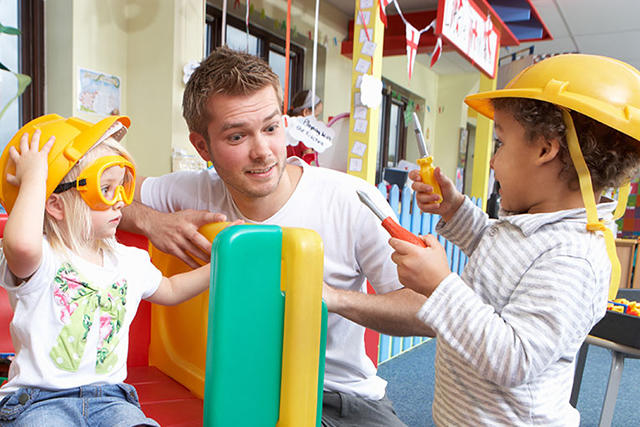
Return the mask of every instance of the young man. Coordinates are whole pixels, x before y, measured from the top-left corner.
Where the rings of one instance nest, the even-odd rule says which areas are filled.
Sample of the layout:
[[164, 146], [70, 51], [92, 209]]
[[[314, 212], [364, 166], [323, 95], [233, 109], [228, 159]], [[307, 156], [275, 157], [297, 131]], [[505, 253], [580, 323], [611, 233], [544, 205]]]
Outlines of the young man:
[[[310, 167], [297, 158], [286, 159], [286, 141], [281, 114], [282, 98], [278, 76], [260, 58], [220, 47], [205, 59], [189, 80], [183, 98], [183, 113], [190, 130], [190, 141], [203, 159], [213, 163], [215, 171], [179, 172], [156, 178], [148, 178], [139, 186], [137, 198], [143, 204], [135, 204], [125, 212], [125, 227], [146, 235], [160, 249], [178, 256], [194, 266], [185, 251], [207, 258], [210, 243], [196, 231], [204, 224], [225, 219], [312, 229], [319, 233], [324, 243], [324, 296], [329, 312], [324, 391], [323, 425], [402, 426], [385, 395], [385, 381], [376, 376], [376, 369], [364, 353], [363, 325], [392, 335], [428, 335], [431, 331], [415, 317], [425, 298], [408, 289], [401, 289], [395, 266], [390, 260], [391, 248], [387, 245], [388, 235], [377, 219], [358, 199], [356, 190], [364, 191], [389, 214], [393, 213], [378, 191], [363, 180], [327, 169]], [[367, 278], [378, 294], [366, 295]]]

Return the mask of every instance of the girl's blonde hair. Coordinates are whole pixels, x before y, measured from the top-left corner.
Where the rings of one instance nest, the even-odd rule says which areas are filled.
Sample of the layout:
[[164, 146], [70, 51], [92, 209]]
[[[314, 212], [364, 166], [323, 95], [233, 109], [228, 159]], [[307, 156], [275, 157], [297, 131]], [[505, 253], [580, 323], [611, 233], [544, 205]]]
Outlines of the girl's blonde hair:
[[[58, 194], [61, 200], [64, 211], [64, 218], [59, 222], [45, 211], [44, 226], [44, 232], [52, 248], [60, 252], [68, 252], [79, 253], [83, 249], [89, 248], [102, 251], [104, 253], [112, 253], [117, 245], [115, 237], [96, 240], [93, 237], [92, 225], [89, 207], [81, 197], [78, 192], [72, 189]], [[125, 158], [133, 164], [133, 159], [124, 147], [114, 138], [110, 137], [92, 147], [92, 148], [80, 159], [63, 179], [61, 183], [71, 182], [75, 180], [83, 169], [99, 158], [109, 155], [119, 155]]]

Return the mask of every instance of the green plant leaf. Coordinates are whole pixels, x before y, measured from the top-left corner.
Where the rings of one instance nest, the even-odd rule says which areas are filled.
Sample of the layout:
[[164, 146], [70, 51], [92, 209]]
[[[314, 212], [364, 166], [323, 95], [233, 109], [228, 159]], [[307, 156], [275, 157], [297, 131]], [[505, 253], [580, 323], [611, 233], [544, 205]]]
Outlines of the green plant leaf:
[[0, 70], [3, 70], [11, 72], [10, 71], [10, 70], [0, 62]]
[[0, 23], [0, 33], [2, 33], [12, 35], [20, 35], [21, 33], [22, 32], [18, 29], [14, 27], [5, 26]]
[[9, 101], [2, 109], [0, 112], [0, 118], [1, 118], [10, 105], [23, 93], [31, 82], [31, 77], [24, 74], [14, 73], [10, 71], [0, 71], [3, 72], [8, 72], [15, 75], [17, 79], [18, 83], [18, 89], [16, 95], [12, 98]]

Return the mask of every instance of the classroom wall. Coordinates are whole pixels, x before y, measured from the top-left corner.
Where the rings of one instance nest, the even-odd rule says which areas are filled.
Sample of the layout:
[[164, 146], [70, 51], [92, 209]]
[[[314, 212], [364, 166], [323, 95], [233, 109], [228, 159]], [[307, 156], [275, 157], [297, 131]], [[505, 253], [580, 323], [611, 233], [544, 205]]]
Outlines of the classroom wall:
[[[423, 133], [428, 146], [433, 152], [434, 158], [438, 159], [445, 147], [441, 146], [435, 137], [436, 121], [436, 111], [439, 77], [436, 73], [418, 61], [415, 62], [411, 80], [409, 80], [407, 70], [407, 59], [405, 55], [400, 56], [391, 56], [383, 57], [383, 62], [382, 75], [397, 85], [402, 87], [424, 98], [425, 100], [425, 106], [420, 113], [422, 116]], [[410, 126], [407, 133], [407, 145], [406, 160], [411, 161], [415, 161], [419, 156], [418, 150], [412, 126]]]
[[91, 0], [49, 0], [45, 3], [46, 17], [46, 111], [58, 113], [65, 116], [76, 115], [93, 122], [102, 117], [77, 110], [76, 98], [78, 89], [77, 77], [78, 69], [84, 68], [121, 77], [121, 113], [131, 116], [132, 124], [125, 144], [136, 160], [139, 175], [157, 175], [171, 171], [171, 148], [185, 148], [195, 154], [188, 140], [188, 131], [181, 116], [182, 68], [190, 59], [201, 59], [203, 50], [204, 5], [201, 0], [170, 0], [139, 2]]
[[455, 180], [455, 175], [458, 159], [458, 146], [461, 128], [466, 128], [468, 107], [464, 102], [465, 95], [478, 92], [480, 73], [466, 73], [464, 74], [440, 75], [438, 81], [438, 89], [436, 115], [436, 129], [435, 133], [436, 145], [436, 162], [450, 179]]
[[46, 112], [54, 112], [66, 116], [75, 115], [88, 120], [94, 121], [102, 117], [75, 111], [78, 68], [83, 68], [115, 75], [122, 77], [123, 88], [121, 102], [125, 112], [127, 99], [126, 94], [126, 33], [115, 21], [111, 8], [107, 3], [97, 0], [74, 1], [70, 0], [47, 0], [45, 4], [46, 86]]
[[[139, 174], [146, 177], [171, 172], [171, 150], [181, 149], [190, 154], [196, 154], [188, 140], [188, 131], [181, 115], [181, 101], [184, 85], [182, 81], [183, 67], [187, 62], [201, 59], [204, 51], [204, 4], [202, 0], [172, 0], [137, 2], [122, 0], [46, 0], [46, 110], [67, 116], [76, 115], [94, 121], [100, 118], [76, 110], [78, 68], [83, 68], [119, 76], [122, 83], [121, 99], [122, 113], [132, 117], [132, 125], [125, 144], [137, 161]], [[436, 74], [416, 60], [412, 80], [407, 79], [406, 56], [384, 57], [382, 75], [394, 83], [424, 98], [430, 109], [422, 111], [426, 136], [437, 162], [449, 176], [453, 176], [457, 160], [457, 144], [459, 128], [466, 122], [466, 108], [461, 100], [474, 89], [479, 74], [445, 76]], [[345, 77], [351, 74], [351, 59], [340, 54], [340, 42], [347, 37], [347, 25], [350, 18], [329, 4], [320, 2], [319, 39], [325, 49], [325, 66], [318, 71], [317, 85], [323, 92], [324, 118], [349, 111], [350, 79]], [[292, 7], [292, 20], [299, 36], [313, 32], [315, 0], [297, 0]], [[252, 18], [256, 23], [262, 10], [267, 17], [281, 21], [286, 18], [286, 2], [279, 0], [254, 0]], [[408, 133], [407, 160], [414, 160], [419, 156], [412, 135]], [[234, 2], [228, 2], [229, 12], [238, 15], [240, 8], [233, 12]], [[307, 73], [304, 84], [310, 86], [311, 74]], [[311, 60], [312, 50], [307, 48], [306, 59]], [[439, 113], [438, 105], [445, 107]]]

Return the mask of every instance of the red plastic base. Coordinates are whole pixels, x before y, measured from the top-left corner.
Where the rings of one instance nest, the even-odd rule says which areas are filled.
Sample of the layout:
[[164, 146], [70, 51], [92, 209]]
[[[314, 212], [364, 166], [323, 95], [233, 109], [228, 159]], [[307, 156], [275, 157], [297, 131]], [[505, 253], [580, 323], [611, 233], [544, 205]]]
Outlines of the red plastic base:
[[126, 382], [136, 387], [139, 397], [142, 409], [146, 416], [152, 418], [164, 427], [173, 426], [201, 426], [203, 417], [203, 401], [192, 394], [189, 390], [154, 367], [130, 367]]

